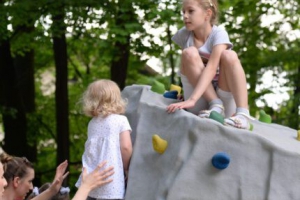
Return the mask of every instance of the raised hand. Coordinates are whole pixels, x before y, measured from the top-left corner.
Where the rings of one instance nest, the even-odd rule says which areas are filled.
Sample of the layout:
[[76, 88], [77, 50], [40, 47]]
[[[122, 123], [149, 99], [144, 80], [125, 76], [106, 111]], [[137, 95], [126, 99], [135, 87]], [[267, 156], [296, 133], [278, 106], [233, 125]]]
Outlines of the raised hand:
[[109, 177], [114, 173], [113, 168], [112, 166], [104, 170], [100, 171], [104, 166], [106, 163], [106, 161], [105, 161], [101, 163], [100, 163], [94, 171], [89, 174], [87, 174], [87, 172], [85, 168], [83, 168], [81, 185], [80, 186], [78, 190], [72, 200], [79, 200], [86, 199], [88, 195], [91, 190], [97, 187], [100, 187], [114, 180], [110, 179], [106, 179]]
[[51, 190], [55, 193], [57, 193], [59, 191], [64, 180], [67, 176], [69, 173], [70, 172], [65, 172], [68, 165], [68, 163], [66, 159], [65, 161], [60, 164], [56, 169], [56, 173], [53, 181], [51, 186], [48, 188]]
[[112, 179], [106, 179], [109, 177], [113, 174], [114, 174], [113, 168], [112, 166], [104, 170], [100, 171], [104, 166], [106, 163], [106, 161], [104, 161], [100, 163], [94, 171], [89, 174], [88, 175], [85, 168], [83, 168], [82, 179], [82, 185], [91, 188], [91, 190], [97, 187], [99, 187], [112, 181]]

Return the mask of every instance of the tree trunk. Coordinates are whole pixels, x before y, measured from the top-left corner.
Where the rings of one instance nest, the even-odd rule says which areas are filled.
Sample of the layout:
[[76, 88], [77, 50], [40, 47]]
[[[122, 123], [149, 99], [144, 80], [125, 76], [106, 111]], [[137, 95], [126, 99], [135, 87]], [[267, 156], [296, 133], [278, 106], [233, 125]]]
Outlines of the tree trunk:
[[172, 43], [172, 39], [171, 39], [172, 37], [170, 27], [168, 24], [167, 31], [168, 43], [170, 47], [170, 51], [168, 51], [172, 53], [169, 53], [169, 58], [171, 70], [171, 82], [172, 84], [176, 84], [175, 81], [175, 71], [174, 60], [173, 56]]
[[31, 50], [29, 52], [25, 52], [23, 56], [17, 55], [14, 60], [15, 68], [16, 66], [17, 78], [17, 84], [20, 89], [22, 99], [24, 103], [25, 112], [30, 113], [35, 111], [35, 92], [34, 71], [34, 52], [35, 51]]
[[69, 160], [69, 120], [68, 116], [69, 112], [68, 91], [68, 76], [67, 47], [65, 33], [66, 28], [64, 22], [64, 9], [62, 5], [61, 5], [56, 8], [52, 18], [53, 22], [52, 26], [53, 36], [53, 46], [55, 63], [56, 75], [56, 87], [55, 94], [56, 110], [56, 114], [57, 146], [57, 164], [59, 164], [65, 160]]
[[[20, 93], [20, 97], [23, 103], [25, 113], [33, 113], [35, 110], [35, 92], [34, 69], [34, 52], [35, 51], [31, 50], [27, 52], [25, 52], [23, 56], [19, 55], [17, 55], [14, 59], [14, 65], [16, 69], [16, 75], [17, 79], [16, 84], [19, 89]], [[37, 145], [31, 145], [27, 144], [27, 147], [28, 155], [26, 156], [31, 162], [35, 162], [37, 159]], [[29, 132], [30, 128], [27, 133], [29, 135], [33, 135], [38, 134], [35, 132]], [[32, 124], [30, 121], [31, 118], [26, 117], [26, 120], [28, 124]], [[35, 139], [34, 144], [38, 143]], [[34, 138], [36, 137], [32, 137], [30, 138]]]
[[129, 45], [130, 45], [129, 41], [129, 37], [128, 35], [126, 39], [127, 43], [123, 44], [119, 42], [116, 42], [115, 46], [115, 50], [111, 66], [111, 80], [115, 81], [119, 86], [121, 90], [125, 87], [125, 80], [126, 82], [128, 64], [130, 52], [129, 51]]
[[16, 76], [16, 72], [15, 68], [13, 64], [13, 60], [10, 51], [10, 42], [7, 40], [2, 40], [0, 43], [0, 93], [0, 103], [2, 111], [4, 130], [5, 135], [3, 148], [5, 152], [12, 155], [19, 156], [24, 156], [28, 157], [27, 140], [27, 124], [26, 115], [23, 102], [22, 102], [19, 88], [18, 87]]
[[28, 156], [27, 141], [27, 125], [26, 114], [24, 108], [23, 103], [20, 96], [20, 91], [18, 87], [16, 74], [15, 67], [13, 63], [13, 59], [10, 50], [10, 43], [8, 35], [7, 26], [7, 12], [5, 9], [3, 0], [0, 0], [0, 25], [2, 30], [0, 38], [0, 110], [2, 114], [4, 130], [5, 135], [3, 149], [8, 153], [12, 155], [21, 156]]
[[[113, 57], [111, 65], [111, 79], [116, 82], [119, 86], [121, 90], [125, 87], [126, 82], [128, 65], [130, 53], [130, 33], [126, 32], [128, 34], [120, 33], [116, 33], [116, 37], [119, 38], [124, 38], [124, 40], [119, 39], [114, 45], [115, 48], [113, 53]], [[129, 2], [119, 2], [119, 6], [123, 8], [117, 12], [115, 26], [118, 27], [123, 27], [125, 31], [125, 29], [124, 24], [128, 23], [132, 20], [133, 20], [134, 13], [132, 11], [131, 5], [129, 5]], [[124, 6], [131, 7], [126, 9], [125, 10]]]
[[295, 116], [295, 118], [291, 119], [290, 122], [290, 127], [291, 127], [298, 130], [300, 129], [300, 117], [299, 113], [300, 103], [300, 70], [300, 66], [299, 64], [295, 77], [294, 85], [295, 85], [294, 89], [293, 93], [294, 92], [293, 109], [291, 111], [291, 116]]

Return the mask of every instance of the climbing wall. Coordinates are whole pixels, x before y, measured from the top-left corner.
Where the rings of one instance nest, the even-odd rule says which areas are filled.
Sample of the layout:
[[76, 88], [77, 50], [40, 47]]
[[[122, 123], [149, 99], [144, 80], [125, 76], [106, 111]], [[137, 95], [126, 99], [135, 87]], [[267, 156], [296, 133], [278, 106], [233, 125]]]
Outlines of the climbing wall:
[[184, 110], [179, 110], [171, 114], [166, 113], [166, 106], [178, 100], [167, 98], [162, 94], [152, 91], [150, 86], [134, 85], [125, 88], [122, 92], [123, 97], [128, 98], [128, 104], [126, 114], [132, 127], [132, 137], [134, 150], [131, 161], [126, 196], [125, 200], [212, 200], [255, 200], [270, 199], [274, 200], [293, 199], [300, 199], [300, 143], [297, 139], [297, 131], [274, 123], [265, 123], [254, 119], [252, 131], [242, 130], [226, 126], [212, 119], [202, 119]]

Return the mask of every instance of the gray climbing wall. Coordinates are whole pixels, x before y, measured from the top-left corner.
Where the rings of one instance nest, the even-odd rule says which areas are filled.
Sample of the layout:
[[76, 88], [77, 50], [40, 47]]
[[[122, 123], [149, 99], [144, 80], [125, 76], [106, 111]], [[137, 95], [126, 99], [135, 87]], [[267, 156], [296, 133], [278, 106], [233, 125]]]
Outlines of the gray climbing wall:
[[[166, 113], [166, 106], [178, 100], [164, 98], [162, 95], [150, 91], [149, 86], [133, 85], [125, 88], [122, 92], [123, 97], [128, 98], [128, 105], [126, 113], [133, 130], [132, 135], [134, 149], [131, 162], [126, 196], [126, 200], [242, 200], [262, 200], [266, 199], [275, 200], [300, 199], [300, 142], [296, 140], [297, 131], [277, 124], [267, 124], [257, 121], [253, 122], [255, 128], [252, 132], [225, 126], [211, 119], [202, 119], [181, 109], [172, 114]], [[219, 152], [224, 152], [230, 156], [230, 162], [228, 167], [222, 170], [216, 169], [211, 163], [212, 157]], [[155, 133], [168, 142], [168, 146], [164, 153], [160, 154], [153, 150], [152, 137]]]

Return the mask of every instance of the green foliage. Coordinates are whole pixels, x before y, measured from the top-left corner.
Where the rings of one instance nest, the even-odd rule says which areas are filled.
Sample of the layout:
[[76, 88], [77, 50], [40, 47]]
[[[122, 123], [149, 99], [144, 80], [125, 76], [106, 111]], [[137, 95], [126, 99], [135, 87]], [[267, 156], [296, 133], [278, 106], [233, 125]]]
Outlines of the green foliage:
[[[21, 55], [33, 48], [35, 52], [35, 63], [36, 111], [28, 115], [29, 124], [28, 141], [37, 151], [36, 172], [43, 182], [52, 181], [56, 165], [56, 135], [54, 90], [55, 77], [52, 42], [50, 13], [54, 13], [55, 9], [63, 7], [65, 12], [65, 19], [68, 53], [70, 144], [70, 158], [71, 166], [70, 185], [73, 186], [78, 177], [81, 168], [80, 163], [86, 137], [86, 130], [89, 119], [82, 114], [78, 101], [82, 93], [91, 81], [102, 78], [110, 79], [110, 66], [115, 54], [115, 46], [118, 42], [125, 43], [128, 35], [130, 36], [130, 54], [127, 74], [126, 85], [137, 84], [151, 85], [154, 80], [161, 81], [168, 89], [172, 81], [169, 75], [165, 75], [169, 69], [176, 70], [179, 65], [179, 49], [170, 39], [169, 31], [172, 36], [175, 31], [183, 26], [181, 12], [181, 1], [142, 0], [106, 1], [81, 0], [73, 1], [22, 0], [24, 1], [8, 1], [0, 6], [0, 41], [9, 38], [11, 43], [13, 55]], [[238, 54], [247, 75], [247, 80], [249, 84], [249, 105], [253, 116], [258, 110], [257, 101], [261, 100], [265, 105], [264, 110], [273, 116], [273, 122], [299, 129], [299, 74], [300, 62], [299, 58], [300, 48], [299, 41], [290, 39], [293, 35], [287, 35], [282, 29], [283, 23], [290, 25], [292, 30], [299, 30], [299, 1], [277, 1], [273, 4], [255, 0], [246, 1], [242, 0], [226, 1], [218, 1], [220, 9], [219, 18], [220, 24], [224, 25], [234, 45], [234, 49]], [[274, 77], [282, 72], [288, 72], [286, 77], [289, 81], [283, 85], [288, 87], [291, 98], [280, 106], [278, 110], [271, 108], [264, 99], [264, 95], [272, 92], [272, 88], [257, 91], [257, 86], [262, 83], [261, 77], [268, 70], [274, 71]], [[145, 73], [146, 57], [154, 56], [162, 60], [164, 75]], [[262, 27], [262, 20], [265, 15], [279, 13], [283, 15], [283, 19]], [[7, 24], [11, 25], [12, 29], [7, 29]], [[161, 34], [157, 33], [159, 27]], [[25, 29], [29, 31], [19, 31]], [[290, 120], [294, 116], [294, 121]]]

